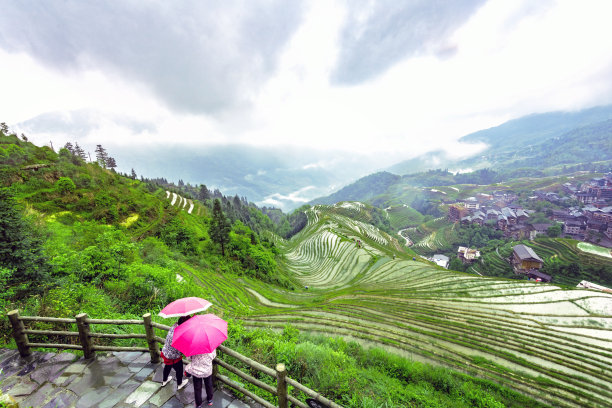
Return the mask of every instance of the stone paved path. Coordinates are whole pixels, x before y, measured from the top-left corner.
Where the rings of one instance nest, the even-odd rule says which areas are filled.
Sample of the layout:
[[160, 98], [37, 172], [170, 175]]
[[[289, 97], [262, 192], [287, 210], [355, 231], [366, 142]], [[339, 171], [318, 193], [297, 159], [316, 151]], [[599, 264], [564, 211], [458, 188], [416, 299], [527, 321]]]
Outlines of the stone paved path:
[[[32, 360], [24, 365], [17, 350], [0, 349], [0, 388], [3, 393], [11, 395], [22, 407], [60, 408], [68, 407], [89, 408], [93, 407], [108, 408], [132, 408], [136, 407], [149, 408], [178, 408], [195, 407], [193, 385], [190, 383], [177, 393], [174, 380], [162, 388], [161, 383], [163, 364], [151, 364], [149, 354], [140, 352], [125, 352], [97, 353], [97, 359], [87, 361], [74, 354], [65, 352], [57, 353], [34, 352]], [[247, 404], [230, 395], [229, 391], [217, 389], [214, 395], [214, 408], [243, 408], [256, 407], [256, 404]]]

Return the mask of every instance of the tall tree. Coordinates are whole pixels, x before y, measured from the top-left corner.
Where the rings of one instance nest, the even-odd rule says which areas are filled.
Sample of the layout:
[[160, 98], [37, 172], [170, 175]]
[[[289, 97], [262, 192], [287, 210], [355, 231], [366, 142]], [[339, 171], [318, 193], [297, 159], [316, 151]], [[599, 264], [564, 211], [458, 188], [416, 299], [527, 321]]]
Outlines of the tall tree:
[[108, 154], [104, 148], [103, 149], [102, 145], [98, 144], [95, 149], [96, 159], [97, 161], [100, 165], [101, 166], [105, 168], [107, 167]]
[[74, 147], [71, 142], [67, 142], [64, 146], [72, 155], [75, 155], [75, 151]]
[[210, 198], [210, 193], [206, 186], [207, 185], [202, 184], [199, 191], [198, 195], [198, 199], [203, 202]]
[[132, 167], [131, 171], [131, 175], [130, 177], [135, 180], [137, 179], [137, 175], [134, 169]]
[[0, 267], [11, 272], [6, 282], [7, 287], [2, 290], [16, 291], [18, 296], [23, 296], [30, 292], [39, 292], [48, 282], [50, 269], [43, 251], [43, 242], [30, 222], [24, 217], [11, 192], [6, 188], [0, 190]]
[[106, 161], [106, 167], [113, 169], [117, 167], [117, 165], [115, 159], [112, 157], [108, 157]]
[[225, 246], [229, 243], [230, 239], [229, 233], [231, 228], [229, 223], [222, 210], [221, 203], [219, 199], [215, 199], [213, 206], [212, 218], [211, 223], [210, 236], [213, 241], [221, 246], [222, 251], [222, 255], [225, 256]]
[[74, 154], [78, 157], [84, 161], [86, 161], [87, 157], [87, 156], [84, 150], [79, 146], [78, 142], [75, 142], [74, 147]]

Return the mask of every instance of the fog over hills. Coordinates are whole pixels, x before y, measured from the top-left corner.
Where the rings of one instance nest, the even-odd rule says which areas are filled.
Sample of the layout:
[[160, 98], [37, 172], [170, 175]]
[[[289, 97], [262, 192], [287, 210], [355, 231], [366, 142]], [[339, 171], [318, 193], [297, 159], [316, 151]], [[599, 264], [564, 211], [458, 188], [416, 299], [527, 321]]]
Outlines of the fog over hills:
[[[555, 138], [577, 145], [590, 139], [604, 143], [610, 128], [606, 121], [612, 118], [612, 106], [608, 105], [575, 112], [554, 112], [530, 115], [509, 121], [496, 127], [475, 132], [460, 139], [463, 143], [481, 143], [487, 145], [483, 151], [461, 160], [451, 158], [443, 151], [433, 151], [387, 167], [389, 158], [379, 155], [352, 155], [345, 152], [308, 149], [285, 146], [258, 147], [241, 145], [185, 146], [178, 144], [162, 147], [158, 145], [146, 146], [136, 150], [124, 148], [120, 145], [107, 146], [118, 162], [120, 171], [130, 172], [130, 167], [146, 177], [165, 177], [172, 181], [182, 180], [193, 185], [204, 184], [210, 189], [218, 188], [225, 194], [242, 196], [259, 205], [280, 208], [286, 213], [316, 198], [330, 195], [351, 183], [385, 168], [391, 173], [399, 175], [439, 168], [455, 171], [488, 167], [495, 168], [506, 168], [514, 166], [538, 166], [540, 149], [533, 147], [541, 144], [548, 151], [551, 147], [544, 144]], [[557, 154], [559, 164], [579, 162], [586, 158], [578, 155], [562, 158]], [[599, 159], [605, 158], [606, 151], [600, 149], [596, 152]], [[556, 165], [554, 157], [546, 160], [547, 166]], [[333, 203], [333, 194], [326, 202]], [[577, 129], [589, 129], [581, 133]]]

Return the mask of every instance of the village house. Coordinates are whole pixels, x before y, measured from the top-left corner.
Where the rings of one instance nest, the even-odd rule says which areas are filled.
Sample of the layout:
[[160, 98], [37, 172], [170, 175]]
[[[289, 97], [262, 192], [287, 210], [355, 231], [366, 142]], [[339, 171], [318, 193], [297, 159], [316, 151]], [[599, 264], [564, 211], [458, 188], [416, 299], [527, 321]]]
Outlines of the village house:
[[447, 269], [449, 264], [450, 258], [442, 254], [434, 254], [432, 258], [429, 259], [438, 265], [446, 269]]
[[463, 263], [471, 263], [480, 257], [480, 251], [466, 247], [459, 246], [461, 247], [458, 247], [457, 255], [459, 259], [461, 259]]
[[511, 260], [512, 265], [515, 273], [520, 274], [527, 274], [536, 270], [539, 270], [542, 266], [544, 261], [535, 253], [533, 249], [527, 246], [521, 244], [513, 247], [513, 254]]
[[564, 224], [563, 232], [567, 235], [582, 235], [583, 237], [586, 228], [586, 224], [584, 222], [576, 221], [566, 221]]
[[499, 215], [501, 214], [500, 212], [494, 209], [489, 209], [488, 211], [487, 209], [486, 216], [487, 220], [497, 220]]
[[536, 234], [535, 229], [532, 225], [528, 224], [519, 224], [515, 225], [509, 225], [503, 234], [507, 237], [510, 237], [516, 240], [528, 239], [531, 240], [535, 238]]
[[449, 206], [448, 215], [449, 220], [453, 222], [461, 221], [462, 218], [469, 215], [469, 210], [462, 205], [460, 204], [453, 204]]
[[529, 217], [528, 213], [524, 210], [520, 208], [516, 210], [516, 214], [517, 222], [518, 223], [520, 224], [525, 223], [528, 221]]
[[534, 280], [537, 282], [545, 282], [547, 283], [552, 281], [552, 277], [549, 275], [545, 273], [538, 270], [533, 270], [529, 272], [528, 271], [527, 275], [530, 280]]
[[536, 237], [538, 235], [546, 235], [548, 231], [548, 228], [552, 226], [552, 224], [550, 223], [533, 223], [535, 224], [531, 224], [534, 229]]
[[465, 201], [465, 207], [469, 210], [474, 210], [479, 209], [479, 203], [476, 199], [475, 197], [468, 197]]

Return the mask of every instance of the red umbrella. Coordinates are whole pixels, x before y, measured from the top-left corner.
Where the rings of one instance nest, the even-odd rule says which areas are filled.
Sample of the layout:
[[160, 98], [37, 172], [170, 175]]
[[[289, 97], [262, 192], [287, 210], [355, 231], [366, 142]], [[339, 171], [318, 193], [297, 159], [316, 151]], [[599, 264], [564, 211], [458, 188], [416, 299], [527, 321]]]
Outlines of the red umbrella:
[[197, 297], [187, 297], [185, 298], [177, 299], [169, 304], [160, 311], [159, 316], [164, 318], [186, 316], [208, 309], [212, 304], [207, 300]]
[[198, 354], [209, 353], [218, 347], [221, 343], [227, 339], [227, 322], [213, 314], [208, 314], [204, 315], [196, 315], [175, 328], [173, 340], [171, 345], [186, 356], [190, 356]]

